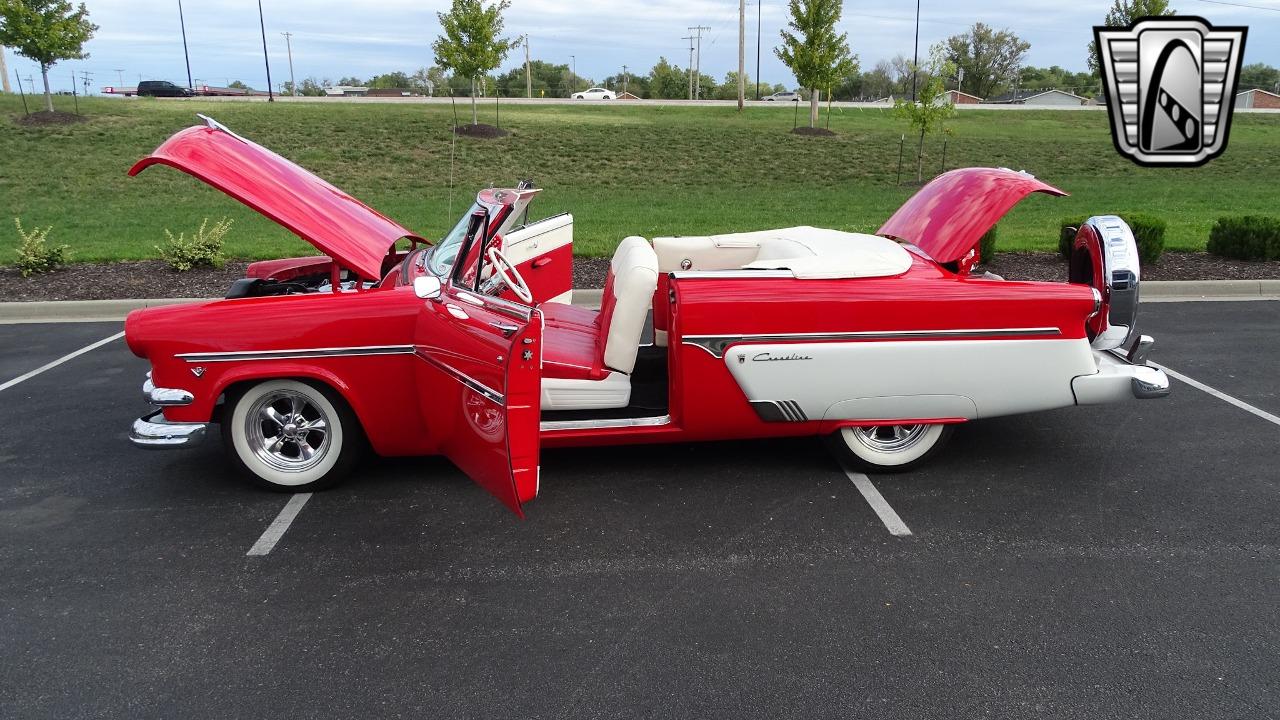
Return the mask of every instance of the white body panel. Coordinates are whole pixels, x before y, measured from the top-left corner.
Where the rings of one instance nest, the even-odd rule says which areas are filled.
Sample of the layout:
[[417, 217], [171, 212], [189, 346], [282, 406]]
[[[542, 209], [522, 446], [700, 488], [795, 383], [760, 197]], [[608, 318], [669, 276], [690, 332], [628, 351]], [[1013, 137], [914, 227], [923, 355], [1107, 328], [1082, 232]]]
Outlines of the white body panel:
[[784, 402], [788, 419], [829, 420], [904, 420], [946, 418], [976, 419], [1063, 407], [1076, 404], [1071, 382], [1077, 377], [1099, 372], [1087, 340], [1008, 339], [1004, 340], [936, 340], [872, 342], [774, 343], [732, 345], [725, 353], [724, 362], [749, 401]]

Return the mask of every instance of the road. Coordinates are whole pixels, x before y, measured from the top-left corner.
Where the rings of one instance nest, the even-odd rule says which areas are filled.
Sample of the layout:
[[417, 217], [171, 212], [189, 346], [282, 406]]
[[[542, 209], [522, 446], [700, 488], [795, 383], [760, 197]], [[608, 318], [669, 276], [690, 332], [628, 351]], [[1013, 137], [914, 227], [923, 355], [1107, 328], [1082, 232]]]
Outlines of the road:
[[[255, 490], [232, 473], [216, 444], [174, 453], [134, 451], [124, 438], [128, 423], [146, 409], [138, 391], [146, 368], [117, 338], [0, 391], [0, 718], [451, 717], [806, 717], [1266, 718], [1280, 716], [1280, 475], [1277, 424], [1180, 381], [1168, 399], [975, 422], [963, 427], [936, 463], [908, 475], [876, 475], [866, 480], [910, 532], [895, 534], [815, 439], [544, 452], [542, 493], [521, 522], [441, 458], [369, 460], [350, 483], [302, 500]], [[1151, 304], [1143, 307], [1143, 330], [1159, 338], [1153, 360], [1264, 413], [1279, 414], [1280, 301]], [[118, 333], [119, 323], [0, 326], [0, 385]], [[295, 514], [266, 554], [248, 555], [289, 505]]]

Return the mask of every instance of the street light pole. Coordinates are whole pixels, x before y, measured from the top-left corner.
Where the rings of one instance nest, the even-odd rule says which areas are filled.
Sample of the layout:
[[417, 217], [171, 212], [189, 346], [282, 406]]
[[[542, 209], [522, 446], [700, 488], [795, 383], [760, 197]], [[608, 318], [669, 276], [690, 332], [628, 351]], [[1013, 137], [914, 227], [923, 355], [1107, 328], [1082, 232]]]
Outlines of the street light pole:
[[527, 98], [532, 98], [531, 89], [531, 78], [530, 59], [529, 38], [527, 32], [523, 38], [523, 42], [525, 54], [526, 86], [526, 90]]
[[274, 102], [274, 93], [271, 79], [265, 31], [265, 22], [263, 13], [261, 0], [258, 0], [258, 6], [260, 18], [260, 27], [261, 31], [264, 55], [264, 64], [266, 69], [267, 85], [269, 96], [269, 102]]
[[738, 56], [738, 93], [737, 104], [739, 112], [743, 111], [745, 95], [745, 0], [740, 0], [739, 5], [739, 33]]
[[296, 96], [299, 94], [295, 80], [291, 51], [291, 32], [284, 32], [280, 33], [286, 38], [290, 74], [290, 78], [291, 95]]
[[760, 81], [761, 36], [762, 20], [762, 8], [763, 0], [757, 0], [758, 17], [757, 30], [757, 54], [756, 73], [757, 77], [756, 88], [756, 100], [760, 101]]
[[571, 55], [571, 73], [572, 89], [571, 94], [576, 92], [576, 83], [577, 79], [576, 70], [576, 56]]
[[192, 90], [194, 89], [192, 81], [187, 40], [185, 30], [185, 23], [183, 10], [181, 0], [178, 0], [178, 6], [180, 18], [180, 24], [184, 50], [184, 56], [186, 63], [186, 67], [188, 79], [188, 87]]

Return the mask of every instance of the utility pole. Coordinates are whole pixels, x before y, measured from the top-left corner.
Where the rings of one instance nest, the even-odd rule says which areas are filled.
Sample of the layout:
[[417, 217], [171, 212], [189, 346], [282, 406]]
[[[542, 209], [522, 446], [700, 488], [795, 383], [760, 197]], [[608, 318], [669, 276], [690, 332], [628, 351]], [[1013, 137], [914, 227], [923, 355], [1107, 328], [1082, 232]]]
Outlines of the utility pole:
[[738, 94], [737, 107], [740, 112], [744, 109], [745, 89], [745, 0], [739, 0], [739, 27], [738, 60]]
[[124, 85], [123, 76], [124, 69], [114, 69], [113, 71], [117, 72], [118, 76], [118, 84], [121, 88]]
[[576, 92], [577, 81], [576, 68], [576, 55], [571, 55], [571, 65], [572, 87], [571, 95]]
[[700, 56], [701, 36], [703, 31], [708, 31], [712, 28], [708, 26], [696, 26], [687, 29], [696, 33], [695, 37], [697, 45], [697, 49], [694, 62], [694, 89], [693, 94], [694, 98], [700, 99]]
[[[82, 71], [80, 72], [83, 88], [82, 95], [88, 97], [90, 93], [89, 89], [91, 85], [93, 73], [88, 71]], [[74, 72], [73, 74], [73, 80], [74, 78]]]
[[527, 98], [532, 98], [531, 87], [531, 73], [529, 41], [529, 37], [527, 33], [523, 37], [523, 43], [525, 54], [526, 86], [526, 90]]
[[912, 71], [912, 103], [916, 102], [917, 96], [918, 60], [919, 20], [920, 22], [920, 0], [917, 0], [915, 32], [914, 50]]
[[5, 60], [4, 51], [2, 46], [0, 46], [0, 79], [2, 79], [3, 92], [8, 93], [12, 93], [12, 88], [8, 78], [7, 67]]
[[281, 35], [285, 37], [287, 46], [290, 74], [290, 78], [291, 95], [296, 96], [299, 94], [295, 80], [291, 51], [291, 32], [282, 32]]
[[260, 27], [262, 39], [264, 55], [264, 62], [266, 70], [267, 85], [269, 97], [268, 102], [274, 102], [274, 96], [270, 74], [270, 70], [265, 31], [265, 22], [263, 13], [261, 0], [258, 0], [258, 6], [260, 18]]
[[628, 86], [629, 75], [627, 71], [627, 65], [623, 64], [623, 71], [624, 95], [626, 95]]
[[761, 48], [762, 9], [763, 0], [757, 0], [757, 8], [758, 12], [757, 21], [757, 51], [756, 74], [757, 77], [755, 98], [758, 102], [761, 98], [760, 93], [760, 85], [761, 81], [760, 76]]
[[185, 31], [185, 23], [181, 0], [178, 0], [178, 5], [180, 20], [180, 24], [184, 50], [188, 80], [188, 85], [189, 89], [194, 90], [194, 86], [192, 82], [187, 39]]
[[693, 100], [693, 83], [694, 61], [694, 44], [693, 46], [694, 36], [689, 36], [680, 38], [690, 40], [689, 54], [688, 75], [688, 99]]

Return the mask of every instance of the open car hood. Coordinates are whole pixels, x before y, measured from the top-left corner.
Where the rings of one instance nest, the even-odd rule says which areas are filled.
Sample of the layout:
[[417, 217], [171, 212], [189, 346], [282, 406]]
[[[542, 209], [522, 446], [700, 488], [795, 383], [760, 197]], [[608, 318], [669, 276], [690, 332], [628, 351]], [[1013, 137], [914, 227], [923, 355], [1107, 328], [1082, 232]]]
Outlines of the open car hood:
[[422, 238], [308, 171], [267, 149], [238, 136], [216, 122], [202, 116], [206, 124], [185, 129], [173, 135], [151, 154], [137, 162], [129, 171], [130, 177], [155, 164], [169, 165], [193, 176], [233, 197], [291, 231], [363, 278], [377, 280], [381, 275], [382, 262], [390, 246], [402, 238]]
[[893, 216], [878, 230], [877, 234], [913, 243], [939, 263], [950, 263], [962, 259], [978, 242], [1014, 205], [1033, 192], [1041, 192], [1055, 196], [1066, 196], [1065, 192], [1038, 180], [1029, 174], [1002, 168], [962, 168], [942, 174], [924, 186], [895, 212]]

